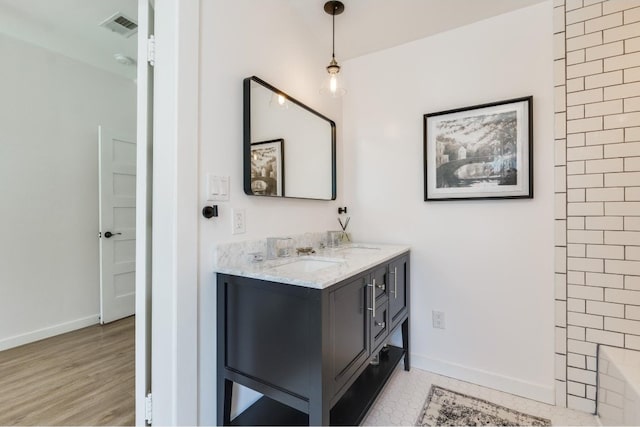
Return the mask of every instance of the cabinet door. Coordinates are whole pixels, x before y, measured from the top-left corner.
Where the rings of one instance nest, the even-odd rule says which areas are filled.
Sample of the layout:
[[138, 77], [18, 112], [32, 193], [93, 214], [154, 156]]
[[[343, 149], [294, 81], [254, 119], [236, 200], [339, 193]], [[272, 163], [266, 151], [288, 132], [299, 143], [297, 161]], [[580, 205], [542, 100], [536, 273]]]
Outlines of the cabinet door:
[[390, 328], [394, 328], [404, 317], [408, 313], [409, 290], [409, 257], [405, 256], [388, 264], [389, 270], [389, 275], [390, 281], [388, 285], [389, 301], [389, 312]]
[[224, 360], [224, 366], [247, 377], [260, 379], [261, 383], [304, 397], [309, 397], [310, 343], [311, 338], [309, 332], [313, 321], [308, 314], [313, 310], [312, 291], [304, 288], [272, 283], [249, 278], [230, 276], [219, 276], [219, 286], [223, 286], [224, 291], [218, 294], [223, 300], [224, 316], [220, 321], [221, 328], [218, 333], [224, 333], [225, 353], [217, 355]]
[[329, 301], [331, 337], [331, 363], [333, 386], [334, 393], [339, 391], [368, 357], [370, 349], [369, 332], [369, 319], [370, 313], [367, 309], [367, 283], [366, 276], [361, 276], [329, 293]]

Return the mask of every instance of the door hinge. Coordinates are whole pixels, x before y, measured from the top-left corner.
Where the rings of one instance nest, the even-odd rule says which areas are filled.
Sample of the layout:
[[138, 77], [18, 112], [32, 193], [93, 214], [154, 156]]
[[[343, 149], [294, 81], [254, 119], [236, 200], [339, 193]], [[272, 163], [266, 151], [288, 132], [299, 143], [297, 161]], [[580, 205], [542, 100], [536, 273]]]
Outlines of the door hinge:
[[152, 415], [153, 411], [152, 404], [152, 394], [150, 393], [146, 395], [145, 400], [145, 421], [146, 421], [148, 425], [152, 425]]
[[150, 35], [148, 39], [147, 48], [147, 59], [148, 63], [152, 66], [155, 66], [155, 56], [156, 46], [155, 37], [154, 35]]
[[102, 233], [100, 232], [98, 232], [97, 235], [98, 238], [101, 238], [102, 237]]

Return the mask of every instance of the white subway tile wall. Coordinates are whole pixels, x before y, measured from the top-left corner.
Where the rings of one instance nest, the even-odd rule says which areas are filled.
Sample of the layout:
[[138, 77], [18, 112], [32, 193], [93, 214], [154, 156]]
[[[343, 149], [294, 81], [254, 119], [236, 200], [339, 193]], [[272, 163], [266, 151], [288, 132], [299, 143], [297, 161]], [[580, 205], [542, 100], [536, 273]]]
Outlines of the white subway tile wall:
[[554, 5], [554, 66], [556, 130], [555, 143], [556, 245], [556, 389], [557, 405], [588, 412], [595, 411], [596, 359], [596, 344], [635, 349], [640, 348], [640, 0], [555, 0]]

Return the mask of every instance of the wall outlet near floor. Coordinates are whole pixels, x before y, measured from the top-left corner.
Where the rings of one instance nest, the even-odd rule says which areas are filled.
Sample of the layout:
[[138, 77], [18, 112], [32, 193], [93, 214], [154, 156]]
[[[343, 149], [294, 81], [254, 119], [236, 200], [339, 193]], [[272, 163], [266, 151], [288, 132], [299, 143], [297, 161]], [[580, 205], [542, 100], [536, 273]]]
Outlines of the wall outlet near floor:
[[441, 329], [445, 329], [445, 314], [443, 311], [439, 311], [433, 310], [432, 313], [432, 322], [433, 328]]
[[232, 209], [232, 234], [241, 234], [246, 232], [246, 218], [244, 209]]

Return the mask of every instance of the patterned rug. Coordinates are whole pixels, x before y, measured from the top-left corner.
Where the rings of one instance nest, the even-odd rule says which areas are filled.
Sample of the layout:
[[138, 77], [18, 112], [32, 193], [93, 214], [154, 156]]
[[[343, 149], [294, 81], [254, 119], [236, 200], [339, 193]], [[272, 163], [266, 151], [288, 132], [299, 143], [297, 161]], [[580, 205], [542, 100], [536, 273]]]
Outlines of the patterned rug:
[[487, 425], [500, 426], [551, 426], [550, 420], [525, 414], [493, 403], [432, 385], [424, 407], [416, 423], [417, 426], [483, 426]]

